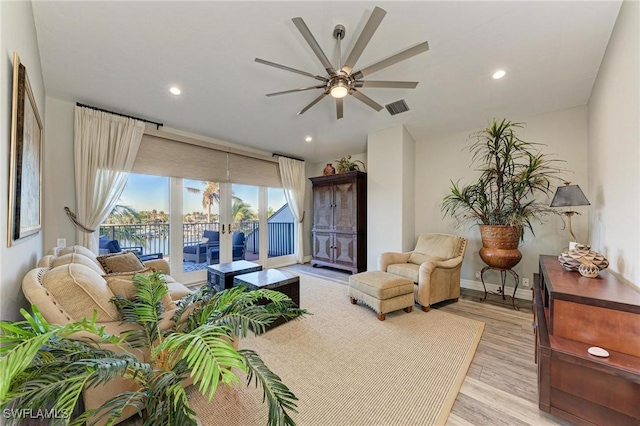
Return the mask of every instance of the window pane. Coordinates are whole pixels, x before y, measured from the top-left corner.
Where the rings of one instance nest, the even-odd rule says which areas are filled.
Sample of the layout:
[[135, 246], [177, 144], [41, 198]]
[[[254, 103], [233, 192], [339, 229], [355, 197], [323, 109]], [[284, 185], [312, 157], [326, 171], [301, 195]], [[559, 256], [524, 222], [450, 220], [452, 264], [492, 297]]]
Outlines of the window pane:
[[275, 257], [293, 254], [294, 250], [294, 226], [295, 220], [287, 203], [282, 188], [268, 188], [268, 257]]
[[259, 187], [250, 185], [232, 184], [232, 209], [233, 231], [234, 233], [233, 240], [232, 256], [233, 260], [243, 260], [254, 261], [259, 258], [259, 222], [258, 211]]
[[191, 272], [206, 269], [207, 265], [219, 263], [220, 256], [219, 231], [219, 210], [220, 192], [219, 183], [184, 179], [183, 186], [183, 272]]
[[[162, 254], [166, 259], [170, 255], [169, 248], [169, 178], [167, 177], [138, 174], [131, 173], [122, 195], [111, 213], [100, 227], [100, 253], [104, 254], [117, 251], [118, 245], [121, 250], [134, 250], [140, 255]], [[115, 239], [117, 244], [111, 243]]]

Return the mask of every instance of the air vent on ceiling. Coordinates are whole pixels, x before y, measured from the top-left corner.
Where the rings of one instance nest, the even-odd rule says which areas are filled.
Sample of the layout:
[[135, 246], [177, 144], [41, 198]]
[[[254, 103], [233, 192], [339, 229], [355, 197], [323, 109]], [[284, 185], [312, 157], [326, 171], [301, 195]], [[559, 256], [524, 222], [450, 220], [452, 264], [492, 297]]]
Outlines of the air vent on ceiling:
[[390, 114], [391, 115], [396, 115], [410, 110], [408, 106], [404, 100], [400, 100], [389, 104], [385, 105], [386, 108]]

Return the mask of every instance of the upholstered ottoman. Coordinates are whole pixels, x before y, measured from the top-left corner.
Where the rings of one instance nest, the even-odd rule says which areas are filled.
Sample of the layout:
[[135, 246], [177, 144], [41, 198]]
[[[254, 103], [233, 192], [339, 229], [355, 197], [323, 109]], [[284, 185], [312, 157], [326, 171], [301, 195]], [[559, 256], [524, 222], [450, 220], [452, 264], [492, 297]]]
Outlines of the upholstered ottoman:
[[385, 314], [396, 310], [403, 309], [407, 312], [411, 312], [414, 304], [414, 284], [411, 280], [381, 271], [368, 271], [350, 276], [348, 294], [352, 304], [356, 304], [358, 300], [374, 309], [378, 314], [378, 318], [381, 322], [385, 320]]

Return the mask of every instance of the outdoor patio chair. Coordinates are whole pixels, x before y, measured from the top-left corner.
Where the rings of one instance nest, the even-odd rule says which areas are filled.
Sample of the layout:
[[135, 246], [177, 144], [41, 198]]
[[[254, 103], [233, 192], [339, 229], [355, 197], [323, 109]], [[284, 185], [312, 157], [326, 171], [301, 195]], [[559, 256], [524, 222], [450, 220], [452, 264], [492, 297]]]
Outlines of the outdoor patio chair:
[[130, 251], [136, 254], [141, 261], [145, 261], [163, 258], [163, 253], [159, 252], [159, 253], [144, 254], [144, 248], [141, 246], [135, 246], [121, 247], [118, 240], [114, 239], [112, 240], [107, 236], [103, 235], [99, 237], [99, 254], [101, 255], [115, 253], [119, 253], [123, 251]]
[[[232, 259], [233, 261], [245, 259], [246, 243], [246, 235], [242, 232], [233, 232], [232, 237], [232, 245], [233, 243], [232, 252]], [[219, 246], [209, 249], [207, 256], [207, 261], [209, 265], [219, 263], [220, 251]]]
[[207, 261], [207, 252], [211, 249], [219, 246], [219, 231], [204, 230], [202, 237], [202, 241], [197, 244], [183, 247], [183, 261], [188, 262], [203, 263]]

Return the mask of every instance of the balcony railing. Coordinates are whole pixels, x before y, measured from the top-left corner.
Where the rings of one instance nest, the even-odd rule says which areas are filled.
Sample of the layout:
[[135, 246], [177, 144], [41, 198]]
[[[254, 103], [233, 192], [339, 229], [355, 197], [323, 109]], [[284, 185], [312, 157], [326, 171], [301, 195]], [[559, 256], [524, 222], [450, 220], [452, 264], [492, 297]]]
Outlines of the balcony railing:
[[[121, 247], [142, 246], [145, 254], [154, 253], [162, 253], [166, 256], [170, 255], [169, 232], [169, 223], [149, 223], [147, 224], [105, 224], [100, 226], [100, 234], [119, 241]], [[294, 236], [294, 223], [268, 223], [268, 256], [272, 257], [293, 254]], [[220, 231], [220, 222], [199, 223], [183, 223], [183, 247], [200, 243], [204, 230]], [[259, 252], [259, 221], [242, 221], [234, 223], [234, 230], [246, 233], [246, 251], [256, 254]]]

